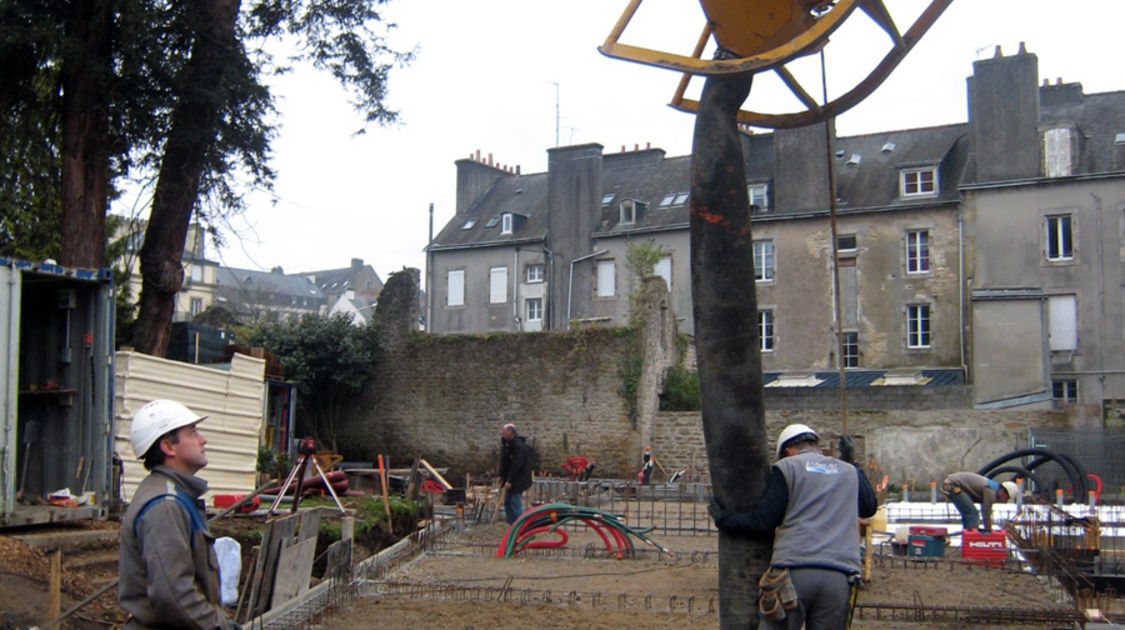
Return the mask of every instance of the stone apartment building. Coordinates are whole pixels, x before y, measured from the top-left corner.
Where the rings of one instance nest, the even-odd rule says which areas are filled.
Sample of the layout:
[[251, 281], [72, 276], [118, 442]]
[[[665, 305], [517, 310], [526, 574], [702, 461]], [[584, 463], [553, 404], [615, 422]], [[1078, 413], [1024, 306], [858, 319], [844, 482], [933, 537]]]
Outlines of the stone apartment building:
[[[1036, 57], [1023, 51], [978, 62], [970, 79], [968, 123], [834, 138], [829, 149], [822, 127], [743, 135], [746, 178], [754, 213], [752, 223], [764, 372], [777, 384], [820, 384], [842, 361], [851, 384], [973, 382], [977, 405], [999, 407], [1082, 402], [1099, 408], [1107, 401], [1125, 398], [1121, 286], [1125, 247], [1125, 171], [1125, 92], [1083, 96], [1080, 84], [1038, 86]], [[667, 252], [654, 271], [665, 279], [680, 330], [692, 334], [689, 256], [690, 156], [669, 157], [651, 146], [607, 154], [600, 144], [550, 148], [547, 173], [523, 174], [475, 156], [457, 161], [457, 213], [428, 246], [428, 331], [440, 334], [554, 330], [592, 323], [623, 325], [636, 281], [624, 263], [630, 242], [649, 241]], [[843, 357], [837, 355], [827, 156], [834, 170]]]

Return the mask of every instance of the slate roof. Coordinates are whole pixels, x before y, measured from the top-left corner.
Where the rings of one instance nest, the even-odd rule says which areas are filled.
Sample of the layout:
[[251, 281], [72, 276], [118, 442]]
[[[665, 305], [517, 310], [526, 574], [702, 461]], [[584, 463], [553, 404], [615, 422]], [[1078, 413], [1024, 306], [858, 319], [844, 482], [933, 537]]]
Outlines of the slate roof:
[[[544, 240], [547, 230], [547, 206], [548, 178], [546, 173], [501, 177], [468, 211], [456, 215], [435, 237], [432, 251], [463, 246], [506, 244], [531, 240]], [[500, 214], [510, 212], [523, 218], [523, 223], [515, 228], [512, 234], [501, 235]], [[473, 226], [464, 228], [470, 220]]]
[[1125, 91], [1110, 92], [1082, 95], [1080, 83], [1040, 87], [1041, 101], [1040, 117], [1041, 126], [1068, 123], [1074, 123], [1083, 138], [1075, 174], [1087, 174], [1120, 171], [1124, 165], [1114, 163], [1114, 155], [1119, 149], [1115, 142], [1116, 134], [1125, 133]]
[[[957, 202], [959, 198], [957, 184], [965, 163], [969, 127], [967, 123], [878, 133], [836, 139], [834, 143], [834, 162], [837, 167], [836, 178], [838, 211], [842, 213], [849, 210], [932, 205], [936, 202]], [[899, 196], [899, 173], [902, 168], [939, 166], [939, 193], [936, 197], [923, 197], [905, 200]], [[853, 155], [859, 156], [859, 164], [847, 164]]]
[[[975, 166], [969, 145], [970, 123], [946, 125], [835, 138], [833, 159], [836, 165], [837, 209], [840, 214], [959, 203], [959, 186], [970, 185]], [[690, 198], [678, 204], [660, 206], [667, 195], [690, 192], [690, 156], [666, 157], [660, 148], [603, 155], [601, 194], [614, 193], [611, 202], [602, 205], [594, 237], [607, 237], [653, 231], [685, 229], [689, 223]], [[457, 215], [435, 237], [433, 251], [544, 241], [547, 234], [547, 173], [502, 176], [467, 212]], [[1080, 84], [1041, 87], [1040, 124], [1073, 123], [1083, 137], [1076, 175], [1120, 170], [1114, 160], [1125, 161], [1125, 147], [1113, 144], [1117, 134], [1125, 132], [1125, 92], [1082, 95]], [[755, 220], [781, 220], [789, 214], [786, 208], [773, 205], [774, 154], [773, 133], [745, 135], [747, 181], [771, 183], [769, 212], [755, 214]], [[902, 168], [938, 166], [939, 170], [939, 194], [935, 197], [901, 198], [898, 184]], [[646, 205], [633, 224], [621, 224], [619, 205], [623, 199], [634, 199]], [[501, 235], [500, 215], [509, 211], [521, 218], [512, 234]], [[845, 164], [854, 155], [861, 157], [858, 165]]]
[[239, 291], [267, 292], [279, 295], [324, 300], [324, 295], [309, 279], [302, 275], [273, 272], [266, 272], [226, 267], [218, 267], [216, 277], [217, 287]]
[[[357, 273], [357, 268], [349, 267], [307, 272], [299, 274], [311, 279], [324, 294], [338, 295], [348, 290], [367, 290], [352, 285], [352, 281]], [[376, 287], [372, 287], [376, 293], [380, 292], [384, 283], [374, 271]]]
[[[690, 188], [690, 156], [677, 157], [657, 160], [640, 160], [633, 158], [632, 154], [609, 154], [604, 157], [602, 196], [612, 193], [613, 198], [601, 207], [601, 217], [594, 235], [605, 236], [621, 233], [688, 226], [689, 221], [689, 202], [660, 207], [660, 203], [667, 194], [688, 193]], [[645, 209], [637, 215], [634, 224], [620, 225], [620, 202], [631, 199], [645, 203]], [[653, 149], [663, 156], [663, 151]]]
[[[908, 166], [941, 165], [940, 202], [955, 202], [958, 197], [956, 179], [965, 166], [964, 144], [969, 125], [961, 124], [881, 133], [837, 139], [836, 150], [845, 152], [841, 162], [854, 153], [864, 157], [858, 166], [841, 166], [837, 178], [841, 213], [849, 210], [934, 204], [934, 197], [907, 201], [899, 199], [899, 167]], [[689, 225], [690, 198], [671, 205], [660, 205], [667, 196], [690, 191], [691, 156], [664, 157], [662, 149], [650, 149], [632, 152], [603, 154], [601, 195], [613, 194], [612, 200], [601, 206], [601, 216], [593, 235], [601, 237], [685, 228]], [[436, 235], [432, 251], [543, 241], [547, 235], [548, 173], [503, 176], [467, 211], [457, 215]], [[748, 182], [771, 183], [774, 173], [774, 154], [772, 133], [747, 135], [746, 169]], [[630, 198], [646, 205], [633, 224], [620, 224], [619, 203]], [[500, 214], [510, 211], [520, 218], [512, 234], [501, 235]], [[773, 207], [761, 218], [783, 217], [786, 209]], [[888, 142], [895, 146], [890, 152], [882, 149]]]

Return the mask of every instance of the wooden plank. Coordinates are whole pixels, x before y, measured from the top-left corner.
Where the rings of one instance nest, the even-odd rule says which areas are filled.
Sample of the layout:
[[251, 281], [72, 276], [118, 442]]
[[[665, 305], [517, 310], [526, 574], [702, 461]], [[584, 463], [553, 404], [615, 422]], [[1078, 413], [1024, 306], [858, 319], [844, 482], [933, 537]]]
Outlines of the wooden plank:
[[260, 613], [262, 588], [267, 553], [274, 537], [274, 527], [277, 520], [269, 519], [264, 526], [261, 541], [252, 573], [254, 578], [250, 584], [251, 588], [247, 603], [246, 614], [242, 621], [253, 617]]
[[321, 512], [318, 508], [301, 512], [301, 519], [297, 538], [298, 542], [306, 540], [310, 538], [316, 539], [319, 533], [319, 527], [321, 519]]
[[437, 481], [442, 485], [445, 490], [449, 490], [454, 487], [442, 477], [440, 473], [435, 469], [424, 459], [420, 459], [422, 464], [430, 474], [434, 476]]
[[300, 541], [281, 550], [278, 557], [276, 578], [273, 587], [273, 592], [271, 608], [275, 608], [301, 596], [308, 591], [310, 578], [315, 554], [316, 538], [311, 538]]
[[55, 548], [50, 551], [49, 560], [49, 578], [47, 619], [51, 620], [56, 619], [61, 611], [61, 565], [62, 553], [60, 548]]
[[421, 458], [419, 454], [415, 458], [411, 467], [407, 483], [406, 498], [411, 501], [416, 501], [420, 487], [418, 476], [418, 470]]
[[260, 565], [264, 568], [260, 574], [261, 590], [255, 603], [255, 607], [251, 612], [251, 618], [258, 616], [272, 607], [272, 600], [275, 578], [278, 572], [278, 558], [282, 549], [291, 544], [298, 522], [296, 515], [287, 515], [273, 520], [273, 532], [268, 547], [263, 543], [263, 550], [264, 562]]
[[352, 560], [353, 540], [349, 538], [345, 538], [330, 545], [326, 551], [326, 565], [325, 578], [332, 579], [343, 581], [350, 579], [352, 568]]

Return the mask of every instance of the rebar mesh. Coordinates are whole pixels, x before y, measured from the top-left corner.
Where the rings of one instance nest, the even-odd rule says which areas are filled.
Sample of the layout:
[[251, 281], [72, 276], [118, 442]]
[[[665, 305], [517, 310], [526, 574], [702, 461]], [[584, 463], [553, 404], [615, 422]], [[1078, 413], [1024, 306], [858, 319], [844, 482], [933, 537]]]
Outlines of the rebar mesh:
[[[1125, 430], [1097, 428], [1067, 429], [1052, 428], [1034, 428], [1030, 430], [1032, 444], [1069, 456], [1082, 465], [1086, 473], [1097, 475], [1101, 482], [1103, 493], [1125, 496], [1125, 459], [1120, 456], [1125, 450]], [[1045, 484], [1054, 483], [1065, 491], [1069, 483], [1062, 470], [1057, 464], [1049, 464], [1044, 467], [1046, 474], [1037, 474]]]

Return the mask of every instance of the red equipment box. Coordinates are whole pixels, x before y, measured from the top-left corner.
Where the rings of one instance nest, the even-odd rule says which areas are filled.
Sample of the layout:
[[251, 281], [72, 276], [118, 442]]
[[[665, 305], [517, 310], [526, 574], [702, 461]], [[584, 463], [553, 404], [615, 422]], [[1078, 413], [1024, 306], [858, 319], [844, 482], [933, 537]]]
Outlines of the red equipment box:
[[962, 559], [976, 564], [995, 565], [1005, 565], [1007, 560], [1006, 534], [1002, 531], [983, 533], [971, 529], [963, 531], [962, 536], [961, 555]]
[[928, 536], [938, 538], [944, 538], [947, 534], [947, 528], [943, 527], [923, 526], [909, 526], [909, 535]]
[[[214, 496], [213, 504], [216, 509], [224, 509], [243, 499], [246, 495], [238, 494], [221, 494]], [[252, 512], [260, 506], [260, 498], [256, 496], [238, 508], [239, 512], [247, 513]]]

